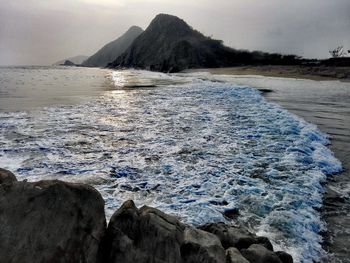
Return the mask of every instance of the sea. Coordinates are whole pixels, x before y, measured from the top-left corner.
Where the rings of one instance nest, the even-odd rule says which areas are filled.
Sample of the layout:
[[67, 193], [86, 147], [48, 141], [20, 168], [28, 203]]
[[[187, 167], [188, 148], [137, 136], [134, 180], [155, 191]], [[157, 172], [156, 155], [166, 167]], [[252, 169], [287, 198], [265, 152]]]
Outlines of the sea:
[[[344, 97], [349, 94], [350, 84], [337, 81], [323, 83], [315, 81], [248, 76], [215, 76], [205, 72], [169, 74], [136, 70], [122, 70], [70, 67], [33, 67], [0, 67], [0, 167], [13, 171], [19, 180], [35, 181], [45, 179], [57, 179], [70, 182], [91, 184], [100, 192], [105, 201], [107, 221], [125, 200], [133, 199], [137, 206], [147, 205], [158, 208], [179, 218], [186, 223], [196, 225], [221, 221], [244, 227], [270, 239], [276, 250], [284, 250], [291, 254], [296, 262], [330, 262], [333, 255], [324, 248], [324, 234], [328, 229], [323, 212], [327, 180], [336, 178], [345, 168], [330, 146], [332, 135], [325, 133], [307, 113], [313, 110], [304, 105], [304, 114], [299, 114], [303, 107], [301, 102], [297, 103], [293, 94], [306, 99], [310, 92], [316, 92], [317, 98]], [[349, 184], [333, 184], [333, 190], [343, 194], [344, 198], [349, 198]], [[346, 126], [340, 133], [348, 140]], [[342, 231], [349, 231], [350, 226], [344, 225]]]

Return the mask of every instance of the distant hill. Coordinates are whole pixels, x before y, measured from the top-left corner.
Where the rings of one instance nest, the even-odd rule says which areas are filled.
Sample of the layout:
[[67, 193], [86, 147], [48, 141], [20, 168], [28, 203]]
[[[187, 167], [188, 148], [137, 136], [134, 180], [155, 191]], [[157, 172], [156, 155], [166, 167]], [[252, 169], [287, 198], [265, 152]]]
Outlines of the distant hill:
[[67, 60], [62, 64], [59, 65], [68, 66], [76, 66], [76, 64], [69, 60]]
[[167, 72], [175, 72], [190, 68], [217, 67], [222, 67], [243, 65], [250, 64], [293, 64], [298, 58], [292, 55], [288, 56], [284, 56], [279, 54], [270, 54], [262, 52], [251, 52], [243, 50], [237, 50], [224, 46], [222, 41], [212, 39], [195, 30], [191, 27], [183, 20], [175, 16], [164, 14], [158, 14], [152, 21], [145, 31], [132, 43], [130, 47], [113, 62], [108, 66], [120, 68], [125, 67], [130, 67]]
[[130, 29], [117, 39], [109, 43], [104, 46], [96, 53], [83, 62], [82, 66], [97, 67], [103, 67], [112, 62], [128, 48], [132, 43], [143, 31], [140, 27], [132, 26]]
[[57, 63], [53, 63], [53, 65], [59, 65], [64, 64], [67, 60], [77, 65], [80, 65], [84, 61], [90, 57], [83, 55], [79, 55], [74, 57], [64, 59], [56, 62]]

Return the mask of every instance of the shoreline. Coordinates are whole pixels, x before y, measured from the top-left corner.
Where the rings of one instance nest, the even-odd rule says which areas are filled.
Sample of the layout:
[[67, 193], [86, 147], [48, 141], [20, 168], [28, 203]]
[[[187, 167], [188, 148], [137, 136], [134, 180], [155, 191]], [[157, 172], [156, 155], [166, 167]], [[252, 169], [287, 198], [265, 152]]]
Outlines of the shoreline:
[[290, 78], [299, 79], [306, 79], [320, 81], [338, 80], [344, 82], [350, 82], [350, 67], [339, 67], [317, 66], [275, 66], [244, 66], [221, 68], [210, 68], [190, 69], [182, 71], [184, 73], [205, 72], [209, 72], [216, 75], [239, 75], [237, 76], [246, 75], [256, 75], [268, 77]]
[[[237, 68], [229, 68], [203, 69], [189, 70], [188, 73], [199, 72], [210, 72], [213, 76], [217, 75], [220, 79], [220, 75], [234, 76], [233, 80], [225, 77], [224, 79], [233, 82], [237, 81], [241, 84], [247, 81], [246, 75], [253, 75], [276, 78], [277, 85], [267, 86], [272, 82], [265, 83], [259, 80], [255, 81], [256, 86], [249, 84], [252, 87], [256, 88], [262, 92], [264, 97], [270, 101], [278, 104], [289, 111], [311, 123], [317, 125], [320, 130], [330, 136], [330, 144], [328, 147], [342, 163], [343, 171], [337, 174], [329, 175], [324, 186], [323, 205], [320, 211], [322, 219], [327, 223], [327, 230], [324, 232], [320, 232], [324, 239], [322, 246], [332, 257], [333, 262], [350, 262], [348, 256], [350, 252], [350, 246], [348, 245], [348, 234], [350, 223], [350, 219], [347, 214], [350, 213], [350, 199], [348, 187], [350, 186], [350, 142], [349, 138], [350, 132], [350, 128], [348, 116], [350, 116], [349, 100], [347, 95], [350, 90], [349, 79], [329, 78], [323, 76], [299, 74], [282, 74], [283, 70], [290, 70], [290, 67], [267, 67], [263, 70], [259, 67], [241, 67]], [[299, 90], [295, 90], [295, 86], [291, 85], [280, 86], [282, 83], [280, 78], [287, 78], [298, 79], [304, 82], [297, 85]], [[341, 81], [343, 88], [338, 95], [339, 89], [335, 90], [336, 86], [332, 86], [329, 81]], [[319, 81], [319, 85], [319, 89], [308, 87], [308, 80]]]

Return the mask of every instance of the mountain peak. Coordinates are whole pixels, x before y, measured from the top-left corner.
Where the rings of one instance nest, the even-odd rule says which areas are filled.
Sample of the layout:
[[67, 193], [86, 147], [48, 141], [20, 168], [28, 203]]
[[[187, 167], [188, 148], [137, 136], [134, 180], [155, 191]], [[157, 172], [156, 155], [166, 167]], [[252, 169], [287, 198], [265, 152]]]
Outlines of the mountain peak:
[[174, 21], [176, 20], [183, 21], [183, 20], [176, 16], [168, 14], [162, 13], [158, 14], [153, 20], [154, 21], [158, 20], [159, 21], [173, 20]]
[[158, 14], [151, 22], [147, 29], [145, 30], [149, 31], [158, 30], [162, 31], [177, 32], [188, 33], [193, 30], [185, 21], [181, 19], [176, 16], [162, 13], [163, 14]]
[[135, 26], [132, 26], [128, 29], [126, 33], [133, 31], [142, 33], [143, 31], [144, 30], [140, 27], [133, 25]]

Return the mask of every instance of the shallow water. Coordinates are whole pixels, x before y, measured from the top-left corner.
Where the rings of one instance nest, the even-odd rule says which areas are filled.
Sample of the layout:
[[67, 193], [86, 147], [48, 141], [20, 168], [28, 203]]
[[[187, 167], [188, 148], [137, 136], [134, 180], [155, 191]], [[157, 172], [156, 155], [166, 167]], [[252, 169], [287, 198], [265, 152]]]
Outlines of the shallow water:
[[[140, 71], [100, 71], [106, 78], [101, 78], [101, 86], [108, 78], [116, 85], [114, 90], [86, 87], [95, 91], [77, 102], [61, 105], [53, 104], [43, 108], [41, 104], [17, 111], [9, 110], [0, 112], [0, 166], [13, 170], [20, 179], [35, 180], [53, 178], [69, 181], [89, 183], [100, 191], [106, 202], [107, 218], [127, 199], [134, 199], [137, 205], [151, 205], [182, 218], [186, 223], [199, 224], [215, 221], [228, 221], [245, 226], [271, 238], [276, 248], [292, 252], [296, 262], [310, 262], [326, 257], [320, 243], [322, 239], [319, 232], [325, 229], [319, 210], [322, 205], [323, 184], [327, 175], [341, 171], [341, 164], [326, 146], [328, 138], [313, 125], [306, 122], [275, 104], [266, 101], [258, 90], [244, 86], [203, 80], [203, 77], [187, 75], [170, 75]], [[239, 211], [239, 215], [233, 218], [226, 218], [224, 213], [233, 209]], [[66, 85], [70, 87], [70, 80], [65, 80]]]

